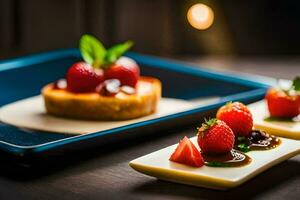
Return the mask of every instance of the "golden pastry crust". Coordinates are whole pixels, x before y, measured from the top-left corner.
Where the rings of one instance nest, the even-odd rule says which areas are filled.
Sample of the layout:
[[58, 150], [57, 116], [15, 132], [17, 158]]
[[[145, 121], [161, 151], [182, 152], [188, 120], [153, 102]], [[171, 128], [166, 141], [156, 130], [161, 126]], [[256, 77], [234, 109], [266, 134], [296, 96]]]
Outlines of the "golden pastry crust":
[[137, 86], [137, 94], [130, 95], [120, 92], [114, 96], [103, 96], [97, 93], [72, 93], [66, 90], [58, 89], [53, 89], [53, 84], [48, 84], [42, 89], [42, 93], [44, 100], [47, 113], [60, 117], [87, 120], [124, 120], [136, 118], [151, 114], [155, 112], [160, 98], [161, 98], [161, 83], [158, 79], [150, 77], [140, 77]]

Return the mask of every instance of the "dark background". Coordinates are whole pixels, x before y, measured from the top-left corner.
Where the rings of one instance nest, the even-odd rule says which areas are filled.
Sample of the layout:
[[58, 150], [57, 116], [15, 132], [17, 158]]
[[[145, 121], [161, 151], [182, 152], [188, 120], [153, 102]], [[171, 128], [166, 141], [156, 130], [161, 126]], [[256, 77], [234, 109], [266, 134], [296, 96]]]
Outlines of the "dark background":
[[[258, 0], [239, 1], [227, 0], [207, 0], [203, 1], [181, 0], [0, 0], [0, 59], [13, 57], [31, 53], [65, 48], [76, 47], [80, 36], [84, 33], [95, 34], [106, 46], [129, 39], [135, 40], [134, 51], [178, 58], [212, 69], [233, 73], [248, 73], [280, 78], [291, 79], [300, 72], [299, 46], [300, 22], [300, 1]], [[0, 158], [0, 199], [138, 199], [256, 199], [299, 199], [300, 190], [299, 155], [264, 172], [236, 189], [225, 192], [217, 191], [160, 181], [136, 172], [127, 166], [130, 160], [176, 143], [184, 135], [195, 136], [195, 126], [180, 128], [146, 136], [143, 134], [136, 139], [91, 149], [70, 154], [66, 156], [64, 151], [55, 156], [52, 161], [44, 160], [35, 168], [16, 169], [7, 162], [1, 153]], [[204, 31], [195, 30], [187, 23], [186, 16], [187, 9], [195, 3], [205, 3], [214, 10], [215, 18], [213, 26]]]
[[[37, 52], [65, 48], [76, 47], [80, 36], [84, 33], [90, 33], [96, 35], [106, 46], [129, 39], [135, 40], [134, 50], [139, 52], [165, 56], [172, 55], [223, 55], [248, 56], [298, 55], [300, 51], [299, 43], [300, 27], [300, 5], [299, 1], [259, 0], [246, 1], [220, 0], [201, 0], [197, 1], [191, 0], [140, 0], [0, 0], [0, 58], [4, 58]], [[187, 23], [186, 16], [187, 9], [195, 3], [204, 3], [208, 5], [214, 10], [215, 16], [214, 24], [209, 29], [201, 31], [194, 29]]]

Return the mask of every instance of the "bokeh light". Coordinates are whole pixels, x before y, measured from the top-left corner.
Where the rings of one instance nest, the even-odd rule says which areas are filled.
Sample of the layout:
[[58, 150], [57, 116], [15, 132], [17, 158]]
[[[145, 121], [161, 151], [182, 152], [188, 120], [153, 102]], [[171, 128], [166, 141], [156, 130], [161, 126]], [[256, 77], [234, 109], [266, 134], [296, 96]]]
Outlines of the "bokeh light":
[[213, 23], [214, 19], [214, 13], [212, 9], [208, 6], [204, 4], [198, 3], [199, 4], [194, 4], [194, 5], [190, 7], [187, 13], [187, 18], [190, 25], [197, 29], [202, 30], [208, 29]]

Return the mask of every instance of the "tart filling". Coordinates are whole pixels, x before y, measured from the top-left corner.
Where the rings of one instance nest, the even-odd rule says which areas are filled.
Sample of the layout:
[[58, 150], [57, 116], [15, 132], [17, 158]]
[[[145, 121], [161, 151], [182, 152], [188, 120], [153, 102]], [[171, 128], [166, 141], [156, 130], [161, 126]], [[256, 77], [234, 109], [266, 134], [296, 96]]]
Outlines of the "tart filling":
[[44, 97], [46, 109], [48, 113], [56, 116], [70, 118], [89, 120], [120, 120], [131, 119], [151, 114], [155, 112], [157, 107], [158, 102], [161, 96], [161, 84], [159, 80], [151, 77], [141, 77], [138, 82], [136, 88], [136, 94], [128, 94], [122, 91], [112, 96], [106, 96], [96, 92], [86, 93], [73, 93], [65, 89], [56, 89], [53, 84], [49, 84], [42, 89], [42, 93]]

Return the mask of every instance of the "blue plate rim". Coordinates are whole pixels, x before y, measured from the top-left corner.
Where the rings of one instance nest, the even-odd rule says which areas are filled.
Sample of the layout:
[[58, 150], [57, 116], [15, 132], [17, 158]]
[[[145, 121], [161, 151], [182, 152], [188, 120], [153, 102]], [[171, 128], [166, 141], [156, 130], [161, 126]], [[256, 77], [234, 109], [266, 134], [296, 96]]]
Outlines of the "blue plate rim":
[[[149, 125], [163, 121], [169, 120], [215, 109], [229, 101], [245, 101], [253, 99], [258, 99], [264, 96], [267, 89], [271, 86], [263, 82], [249, 80], [249, 78], [242, 76], [236, 77], [235, 75], [225, 74], [211, 70], [202, 68], [195, 68], [196, 65], [193, 65], [171, 59], [166, 59], [154, 56], [145, 55], [133, 52], [129, 52], [125, 55], [134, 59], [139, 63], [143, 65], [149, 65], [152, 67], [159, 67], [167, 70], [171, 70], [183, 73], [191, 74], [216, 80], [231, 82], [250, 87], [253, 87], [253, 90], [248, 91], [222, 97], [219, 101], [204, 106], [200, 106], [187, 111], [177, 113], [153, 119], [135, 123], [107, 130], [98, 132], [74, 136], [45, 143], [37, 145], [27, 146], [17, 145], [3, 141], [0, 141], [0, 148], [8, 152], [20, 155], [23, 155], [27, 153], [38, 153], [57, 147], [87, 139], [98, 137], [110, 134], [116, 134], [129, 129]], [[42, 53], [16, 58], [0, 61], [0, 72], [7, 70], [16, 69], [43, 62], [62, 58], [66, 56], [80, 56], [78, 49], [64, 49]]]

